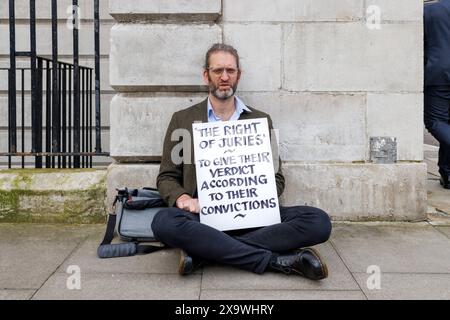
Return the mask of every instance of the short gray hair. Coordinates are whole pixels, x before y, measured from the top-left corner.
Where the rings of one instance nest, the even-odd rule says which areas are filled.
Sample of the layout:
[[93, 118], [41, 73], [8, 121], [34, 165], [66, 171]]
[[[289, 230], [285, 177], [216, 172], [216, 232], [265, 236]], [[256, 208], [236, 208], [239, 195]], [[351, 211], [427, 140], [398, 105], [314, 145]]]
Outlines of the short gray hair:
[[238, 70], [239, 68], [239, 57], [238, 53], [236, 49], [230, 45], [225, 44], [221, 43], [214, 43], [211, 48], [209, 48], [206, 54], [205, 59], [205, 63], [204, 68], [207, 69], [209, 68], [209, 61], [210, 57], [213, 53], [220, 52], [225, 52], [229, 53], [235, 57], [237, 65]]

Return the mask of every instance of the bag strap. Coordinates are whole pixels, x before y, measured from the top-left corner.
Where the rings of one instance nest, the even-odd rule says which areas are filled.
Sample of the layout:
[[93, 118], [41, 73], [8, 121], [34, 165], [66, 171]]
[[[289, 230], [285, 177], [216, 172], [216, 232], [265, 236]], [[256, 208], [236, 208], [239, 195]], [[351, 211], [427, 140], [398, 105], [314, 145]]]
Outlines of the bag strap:
[[114, 237], [114, 231], [116, 223], [116, 214], [109, 214], [108, 217], [107, 227], [106, 230], [103, 240], [100, 245], [111, 244], [112, 241]]
[[145, 190], [158, 191], [158, 189], [157, 188], [149, 187], [144, 187], [141, 189]]
[[107, 226], [105, 234], [103, 240], [100, 245], [112, 244], [111, 243], [114, 237], [114, 231], [116, 224], [116, 220], [117, 216], [115, 212], [115, 207], [118, 200], [119, 202], [119, 195], [117, 195], [114, 200], [112, 206], [112, 213], [109, 213], [108, 218]]

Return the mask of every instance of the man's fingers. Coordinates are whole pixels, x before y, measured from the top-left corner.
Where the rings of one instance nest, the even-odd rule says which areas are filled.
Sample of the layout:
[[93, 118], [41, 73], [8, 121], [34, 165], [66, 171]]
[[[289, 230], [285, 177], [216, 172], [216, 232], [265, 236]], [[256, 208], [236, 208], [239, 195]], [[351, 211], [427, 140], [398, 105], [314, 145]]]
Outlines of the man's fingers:
[[183, 210], [188, 211], [192, 213], [199, 213], [200, 210], [199, 205], [198, 199], [190, 199], [182, 202], [181, 201], [178, 203], [178, 207]]
[[192, 213], [199, 213], [198, 203], [198, 199], [191, 199], [189, 202], [189, 211]]
[[195, 204], [192, 202], [191, 202], [189, 210], [190, 212], [195, 213]]
[[180, 204], [180, 208], [184, 210], [189, 211], [190, 207], [188, 202], [187, 201], [185, 202], [181, 202]]
[[176, 202], [176, 206], [180, 209], [187, 210], [189, 210], [189, 201], [191, 198], [190, 196], [186, 194], [182, 194], [177, 200]]
[[197, 198], [196, 203], [196, 213], [199, 213], [200, 211], [199, 202]]
[[191, 211], [198, 214], [200, 210], [199, 206], [199, 202], [198, 199], [193, 199], [193, 211]]
[[180, 203], [181, 210], [182, 209], [186, 211], [192, 212], [193, 207], [191, 201], [187, 201]]

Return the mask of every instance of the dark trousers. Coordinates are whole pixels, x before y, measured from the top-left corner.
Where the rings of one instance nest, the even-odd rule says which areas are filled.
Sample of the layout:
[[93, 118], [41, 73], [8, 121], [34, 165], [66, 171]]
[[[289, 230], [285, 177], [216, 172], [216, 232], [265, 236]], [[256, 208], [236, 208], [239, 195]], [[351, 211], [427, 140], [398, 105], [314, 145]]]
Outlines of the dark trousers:
[[427, 129], [440, 143], [438, 164], [440, 173], [447, 176], [450, 175], [450, 86], [429, 86], [424, 88], [424, 122]]
[[273, 253], [280, 253], [304, 247], [311, 246], [327, 241], [331, 232], [331, 224], [329, 216], [323, 211], [317, 208], [305, 206], [295, 206], [291, 207], [280, 207], [281, 223], [259, 228], [223, 232], [199, 222], [199, 215], [195, 214], [173, 207], [161, 210], [154, 218], [152, 225], [152, 229], [156, 238], [160, 241], [172, 247], [181, 248], [191, 255], [209, 261], [231, 265], [257, 273], [263, 273], [267, 267]]

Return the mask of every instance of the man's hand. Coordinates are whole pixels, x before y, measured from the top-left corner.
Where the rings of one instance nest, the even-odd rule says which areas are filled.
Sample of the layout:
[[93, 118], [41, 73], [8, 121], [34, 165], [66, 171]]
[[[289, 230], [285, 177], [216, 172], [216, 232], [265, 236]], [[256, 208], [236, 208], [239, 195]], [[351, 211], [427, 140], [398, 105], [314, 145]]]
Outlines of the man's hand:
[[198, 214], [200, 210], [199, 205], [198, 199], [197, 198], [193, 198], [186, 194], [182, 194], [176, 201], [176, 206], [181, 209], [194, 213]]

